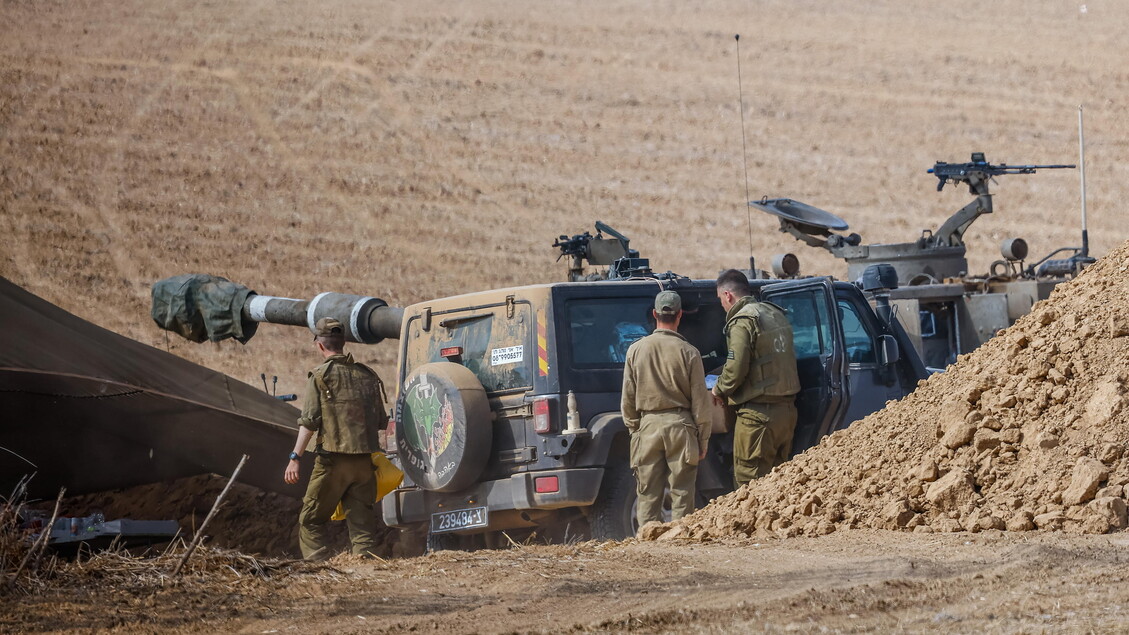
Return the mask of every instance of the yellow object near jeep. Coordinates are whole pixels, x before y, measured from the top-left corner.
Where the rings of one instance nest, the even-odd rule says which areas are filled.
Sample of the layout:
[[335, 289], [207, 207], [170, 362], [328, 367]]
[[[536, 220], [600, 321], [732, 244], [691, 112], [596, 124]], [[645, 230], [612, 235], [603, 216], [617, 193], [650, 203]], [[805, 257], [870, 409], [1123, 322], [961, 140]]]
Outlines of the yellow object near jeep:
[[[403, 481], [403, 472], [396, 467], [382, 452], [373, 452], [371, 457], [377, 481], [376, 496], [377, 503], [386, 495], [397, 488]], [[340, 501], [330, 520], [336, 521], [345, 520], [346, 514]]]

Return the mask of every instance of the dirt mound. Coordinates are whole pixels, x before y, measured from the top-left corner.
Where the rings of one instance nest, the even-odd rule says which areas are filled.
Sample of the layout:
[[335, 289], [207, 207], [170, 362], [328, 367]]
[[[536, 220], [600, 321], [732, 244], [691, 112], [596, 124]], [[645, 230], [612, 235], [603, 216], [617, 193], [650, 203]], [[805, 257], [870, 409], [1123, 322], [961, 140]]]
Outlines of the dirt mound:
[[1129, 485], [1129, 411], [1125, 394], [1129, 376], [1129, 251], [1128, 242], [1038, 303], [1030, 314], [943, 373], [932, 376], [908, 397], [825, 439], [823, 443], [773, 471], [770, 475], [719, 499], [693, 515], [671, 525], [649, 527], [648, 538], [702, 538], [770, 533], [783, 536], [827, 534], [845, 526], [919, 531], [1042, 530], [1100, 533], [1126, 528], [1126, 490]]

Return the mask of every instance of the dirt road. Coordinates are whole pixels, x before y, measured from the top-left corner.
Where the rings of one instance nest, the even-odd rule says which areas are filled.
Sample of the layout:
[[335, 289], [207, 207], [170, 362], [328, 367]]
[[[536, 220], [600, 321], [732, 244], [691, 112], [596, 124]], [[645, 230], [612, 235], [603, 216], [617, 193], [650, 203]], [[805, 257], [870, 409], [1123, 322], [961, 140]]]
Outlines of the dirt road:
[[1124, 583], [1129, 537], [1003, 533], [913, 534], [855, 530], [814, 538], [722, 543], [599, 543], [472, 552], [446, 552], [418, 558], [373, 562], [340, 555], [323, 568], [302, 570], [265, 580], [234, 577], [223, 571], [183, 579], [119, 584], [72, 584], [16, 602], [8, 599], [0, 623], [3, 631], [65, 630], [195, 632], [476, 632], [480, 633], [543, 632], [963, 632], [968, 633], [1123, 632], [1129, 622], [1129, 588]]

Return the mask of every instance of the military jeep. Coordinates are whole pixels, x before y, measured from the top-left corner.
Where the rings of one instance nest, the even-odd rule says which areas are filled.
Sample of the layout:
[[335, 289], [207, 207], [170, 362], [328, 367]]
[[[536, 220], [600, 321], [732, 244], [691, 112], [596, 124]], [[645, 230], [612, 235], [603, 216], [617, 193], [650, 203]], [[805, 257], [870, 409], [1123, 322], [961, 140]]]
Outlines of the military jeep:
[[[672, 274], [653, 275], [636, 252], [626, 249], [612, 265], [608, 279], [590, 280], [573, 268], [572, 281], [481, 292], [419, 303], [405, 308], [399, 344], [398, 390], [388, 450], [396, 453], [406, 474], [404, 485], [383, 499], [383, 519], [389, 526], [426, 529], [431, 549], [475, 545], [467, 536], [482, 536], [486, 545], [497, 531], [538, 527], [541, 533], [619, 540], [635, 534], [635, 482], [628, 463], [629, 437], [619, 410], [624, 358], [629, 344], [655, 329], [651, 310], [656, 293], [669, 288], [680, 295], [685, 313], [679, 331], [700, 350], [707, 374], [718, 373], [726, 357], [723, 312], [712, 280], [693, 280]], [[825, 278], [752, 281], [763, 298], [784, 308], [792, 323], [802, 389], [797, 398], [799, 416], [792, 454], [805, 451], [827, 435], [911, 392], [926, 372], [905, 333], [894, 320], [882, 320], [858, 286]], [[720, 411], [697, 482], [700, 505], [732, 489], [732, 435]], [[592, 240], [581, 250], [593, 259]]]

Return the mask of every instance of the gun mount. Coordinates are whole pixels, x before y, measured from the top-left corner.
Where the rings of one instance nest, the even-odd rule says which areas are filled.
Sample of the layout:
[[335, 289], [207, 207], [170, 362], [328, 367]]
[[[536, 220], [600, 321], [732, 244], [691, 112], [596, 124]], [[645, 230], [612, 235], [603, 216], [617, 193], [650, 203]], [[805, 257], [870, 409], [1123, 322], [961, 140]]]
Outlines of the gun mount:
[[[1002, 259], [992, 263], [988, 275], [969, 276], [964, 235], [976, 218], [994, 211], [989, 184], [998, 175], [1032, 174], [1043, 169], [1070, 169], [1075, 165], [1015, 165], [987, 163], [984, 153], [975, 152], [968, 163], [937, 162], [927, 171], [938, 178], [938, 192], [948, 183], [965, 183], [974, 199], [949, 217], [936, 231], [926, 229], [913, 243], [863, 244], [860, 235], [834, 233], [848, 229], [847, 222], [830, 212], [787, 198], [752, 200], [748, 205], [778, 217], [781, 229], [807, 245], [823, 249], [847, 262], [849, 280], [862, 281], [868, 267], [888, 263], [896, 273], [898, 288], [889, 294], [893, 307], [918, 318], [903, 321], [928, 368], [939, 369], [954, 361], [958, 355], [969, 352], [1029, 311], [1035, 301], [1048, 297], [1053, 287], [1095, 260], [1089, 256], [1084, 232], [1082, 247], [1063, 247], [1030, 266], [1023, 265], [1029, 250], [1023, 238], [1010, 238], [1001, 244]], [[1052, 259], [1066, 251], [1068, 257]]]
[[[662, 279], [673, 279], [682, 277], [670, 272], [656, 274], [651, 271], [649, 259], [641, 257], [638, 251], [629, 247], [630, 241], [626, 236], [601, 221], [595, 221], [597, 233], [594, 237], [588, 232], [570, 236], [560, 235], [552, 245], [560, 250], [557, 260], [568, 256], [568, 282], [611, 280], [624, 280], [643, 277]], [[587, 273], [585, 263], [594, 266], [607, 266], [607, 270]], [[605, 232], [612, 238], [604, 238]]]

